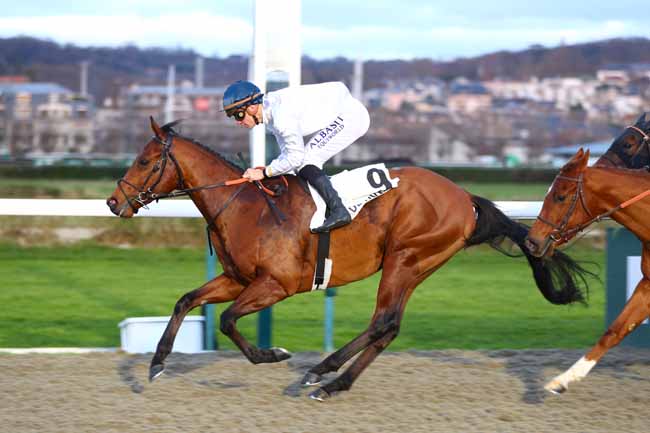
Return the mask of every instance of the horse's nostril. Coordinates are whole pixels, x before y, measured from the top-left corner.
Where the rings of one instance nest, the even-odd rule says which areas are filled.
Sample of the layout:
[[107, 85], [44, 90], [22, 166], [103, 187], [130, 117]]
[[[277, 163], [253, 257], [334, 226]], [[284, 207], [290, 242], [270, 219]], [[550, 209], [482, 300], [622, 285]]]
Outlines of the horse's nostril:
[[111, 198], [108, 199], [107, 202], [108, 207], [111, 209], [115, 208], [117, 204], [117, 200], [116, 199], [111, 197]]
[[526, 238], [524, 243], [527, 249], [531, 252], [535, 252], [537, 248], [537, 246], [535, 242], [529, 238]]

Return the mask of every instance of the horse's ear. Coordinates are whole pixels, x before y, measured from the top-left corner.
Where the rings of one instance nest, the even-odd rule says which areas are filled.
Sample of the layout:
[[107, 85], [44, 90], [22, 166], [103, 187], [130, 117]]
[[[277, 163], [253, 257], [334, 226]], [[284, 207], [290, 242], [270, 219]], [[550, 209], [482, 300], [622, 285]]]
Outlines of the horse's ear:
[[581, 161], [581, 169], [584, 169], [588, 165], [590, 154], [590, 149], [586, 149], [588, 150], [585, 152], [584, 151], [584, 155]]
[[642, 129], [645, 124], [646, 120], [646, 114], [644, 111], [637, 120], [634, 126], [640, 127]]
[[152, 130], [157, 138], [161, 140], [163, 139], [163, 131], [154, 119], [153, 116], [150, 116], [150, 122]]
[[[565, 173], [568, 172], [581, 165], [582, 162], [585, 154], [583, 148], [580, 148], [574, 156], [565, 164], [561, 170], [561, 171]], [[587, 154], [588, 156], [588, 152], [587, 150]]]
[[581, 147], [578, 151], [570, 161], [570, 163], [575, 164], [573, 165], [579, 166], [586, 165], [589, 159], [590, 153], [590, 149], [585, 150]]

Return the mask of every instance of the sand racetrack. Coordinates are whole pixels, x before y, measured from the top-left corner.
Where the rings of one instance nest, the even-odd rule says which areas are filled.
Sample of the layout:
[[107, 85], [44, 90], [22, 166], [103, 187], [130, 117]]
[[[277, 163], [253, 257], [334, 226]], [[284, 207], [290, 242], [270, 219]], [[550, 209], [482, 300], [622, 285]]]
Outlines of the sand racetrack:
[[611, 351], [584, 381], [573, 385], [565, 395], [555, 396], [542, 391], [544, 382], [567, 368], [584, 353], [575, 350], [421, 351], [382, 354], [360, 378], [350, 392], [342, 393], [322, 404], [306, 397], [311, 388], [303, 389], [298, 383], [306, 369], [322, 357], [316, 353], [300, 353], [280, 364], [251, 365], [239, 353], [223, 352], [189, 355], [173, 354], [168, 358], [166, 373], [151, 385], [147, 380], [149, 356], [120, 353], [96, 353], [84, 355], [0, 354], [0, 432], [209, 432], [416, 432], [641, 432], [650, 429], [650, 350], [619, 348]]

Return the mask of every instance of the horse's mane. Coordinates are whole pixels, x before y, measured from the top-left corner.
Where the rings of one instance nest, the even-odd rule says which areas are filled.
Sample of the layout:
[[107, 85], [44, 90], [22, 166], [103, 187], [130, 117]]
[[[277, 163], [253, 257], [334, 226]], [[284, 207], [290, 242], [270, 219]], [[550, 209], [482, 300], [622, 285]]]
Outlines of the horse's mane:
[[243, 173], [243, 168], [232, 160], [232, 159], [224, 155], [209, 147], [190, 137], [182, 135], [172, 128], [174, 127], [182, 122], [182, 118], [165, 124], [161, 126], [162, 131], [166, 133], [171, 134], [177, 137], [181, 138], [194, 144], [210, 153], [216, 157], [226, 162], [230, 167], [234, 169], [239, 173]]

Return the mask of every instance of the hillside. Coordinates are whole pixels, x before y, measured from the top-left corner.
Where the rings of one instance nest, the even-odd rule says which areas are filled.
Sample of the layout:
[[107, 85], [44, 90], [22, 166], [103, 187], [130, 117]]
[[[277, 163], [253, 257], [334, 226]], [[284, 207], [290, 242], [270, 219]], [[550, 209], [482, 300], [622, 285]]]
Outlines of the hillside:
[[[152, 48], [143, 49], [133, 46], [113, 48], [101, 47], [82, 47], [69, 44], [64, 45], [29, 37], [0, 38], [0, 75], [26, 75], [33, 81], [53, 81], [76, 91], [79, 87], [79, 62], [90, 61], [89, 91], [101, 102], [104, 97], [115, 95], [119, 88], [132, 83], [149, 84], [164, 84], [168, 65], [176, 64], [178, 79], [193, 79], [196, 54], [193, 50]], [[463, 58], [447, 62], [439, 62], [429, 59], [376, 61], [368, 60], [364, 66], [366, 88], [381, 86], [389, 79], [422, 79], [435, 77], [447, 80], [459, 76], [475, 79], [491, 79], [497, 77], [516, 79], [526, 79], [530, 77], [569, 76], [593, 75], [599, 67], [614, 63], [650, 63], [650, 40], [643, 38], [609, 40], [550, 48], [539, 46], [516, 52], [501, 51], [471, 58]], [[318, 60], [304, 56], [302, 64], [304, 83], [337, 80], [348, 81], [353, 69], [352, 61], [344, 58]], [[247, 58], [243, 56], [205, 58], [205, 85], [210, 86], [223, 85], [246, 76]]]

